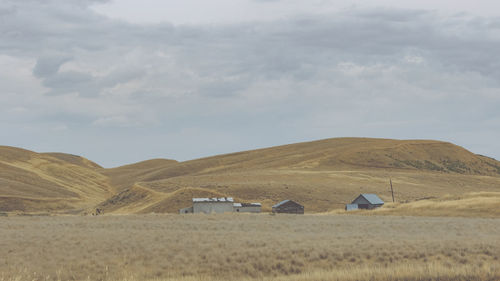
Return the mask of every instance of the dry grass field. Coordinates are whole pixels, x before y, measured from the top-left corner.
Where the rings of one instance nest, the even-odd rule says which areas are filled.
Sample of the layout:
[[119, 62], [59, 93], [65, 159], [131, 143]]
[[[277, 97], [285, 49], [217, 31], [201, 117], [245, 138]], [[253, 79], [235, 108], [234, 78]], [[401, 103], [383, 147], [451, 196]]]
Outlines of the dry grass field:
[[[337, 280], [405, 280], [409, 281], [438, 280], [500, 280], [500, 162], [445, 142], [417, 140], [408, 141], [356, 138], [341, 138], [302, 143], [222, 155], [182, 162], [164, 159], [154, 159], [107, 170], [83, 157], [58, 153], [38, 153], [17, 148], [0, 146], [0, 281], [45, 280], [167, 281], [263, 280], [294, 281]], [[229, 196], [240, 202], [262, 202], [264, 211], [269, 211], [272, 205], [284, 199], [296, 200], [305, 206], [306, 215], [234, 214], [212, 215], [177, 215], [177, 209], [191, 205], [191, 197], [216, 197]], [[396, 201], [376, 210], [345, 212], [343, 207], [360, 193], [377, 193], [385, 202], [390, 202], [389, 177], [394, 184]], [[104, 211], [104, 216], [89, 216], [97, 207]]]
[[364, 212], [364, 214], [380, 215], [384, 214], [395, 215], [428, 216], [442, 216], [477, 217], [500, 217], [500, 192], [475, 192], [457, 196], [450, 195], [437, 198], [416, 201], [403, 204], [399, 203], [391, 204], [390, 203], [383, 208], [375, 210], [374, 212]]
[[339, 215], [271, 215], [267, 214], [181, 215], [158, 215], [48, 216], [16, 216], [0, 217], [0, 281], [27, 280], [179, 280], [187, 281], [204, 280], [313, 280], [500, 280], [500, 218], [455, 218]]
[[473, 192], [464, 194], [459, 196], [455, 195], [449, 195], [402, 203], [385, 203], [382, 208], [371, 210], [357, 210], [348, 212], [339, 209], [324, 213], [326, 214], [332, 214], [380, 216], [381, 215], [416, 216], [439, 217], [468, 217], [472, 218], [476, 217], [489, 218], [500, 218], [500, 192]]

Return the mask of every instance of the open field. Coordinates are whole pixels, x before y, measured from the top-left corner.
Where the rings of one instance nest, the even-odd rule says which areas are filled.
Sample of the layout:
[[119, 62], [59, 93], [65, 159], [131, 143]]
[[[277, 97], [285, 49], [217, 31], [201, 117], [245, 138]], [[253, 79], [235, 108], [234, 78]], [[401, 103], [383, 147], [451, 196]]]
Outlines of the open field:
[[402, 203], [386, 203], [383, 207], [372, 210], [357, 210], [347, 212], [343, 210], [336, 210], [325, 213], [328, 214], [364, 215], [381, 215], [414, 216], [441, 217], [472, 217], [495, 218], [500, 218], [500, 192], [473, 192], [460, 195], [449, 195], [438, 197], [430, 197], [430, 198]]
[[225, 214], [221, 215], [164, 215], [46, 216], [37, 217], [29, 216], [0, 217], [0, 280], [191, 280], [366, 280], [369, 276], [373, 280], [500, 280], [500, 219], [488, 218], [401, 217], [395, 216], [319, 215]]

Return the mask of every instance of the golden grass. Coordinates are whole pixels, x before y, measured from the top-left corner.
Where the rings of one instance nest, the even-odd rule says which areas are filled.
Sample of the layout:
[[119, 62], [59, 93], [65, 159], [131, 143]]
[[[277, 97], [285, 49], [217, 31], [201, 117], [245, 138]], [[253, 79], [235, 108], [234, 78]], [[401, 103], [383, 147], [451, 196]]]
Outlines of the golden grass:
[[[0, 211], [24, 213], [28, 212], [89, 213], [100, 207], [106, 213], [123, 214], [157, 212], [177, 213], [178, 209], [191, 204], [191, 197], [220, 196], [234, 197], [243, 202], [261, 202], [264, 211], [269, 211], [272, 205], [285, 199], [291, 199], [304, 205], [306, 213], [325, 212], [339, 210], [361, 193], [376, 193], [386, 202], [391, 201], [388, 178], [392, 178], [397, 202], [409, 202], [431, 197], [456, 196], [472, 192], [500, 192], [500, 161], [478, 155], [450, 143], [426, 140], [412, 140], [408, 141], [360, 138], [339, 138], [281, 146], [222, 155], [182, 162], [163, 159], [154, 159], [111, 169], [104, 169], [86, 159], [72, 155], [57, 153], [37, 153], [15, 148], [0, 146]], [[479, 210], [469, 213], [475, 216], [499, 216], [495, 210], [487, 214], [485, 209], [497, 201], [487, 200], [487, 204], [468, 202], [459, 202]], [[422, 200], [411, 208], [402, 204], [398, 212], [406, 208], [432, 215]], [[456, 209], [449, 203], [439, 203], [442, 208], [433, 209], [449, 216]]]
[[[161, 278], [147, 279], [146, 281], [215, 281], [223, 280], [258, 281], [358, 281], [362, 280], [379, 281], [465, 281], [496, 281], [500, 279], [500, 266], [496, 263], [481, 266], [481, 267], [467, 265], [459, 266], [448, 266], [441, 263], [431, 263], [423, 265], [404, 264], [393, 265], [389, 267], [363, 266], [355, 266], [334, 270], [319, 270], [291, 275], [259, 278], [231, 277], [230, 279], [226, 278], [215, 278], [206, 276], [171, 278]], [[119, 280], [126, 281], [135, 281], [135, 278], [125, 278]]]
[[[390, 201], [389, 178], [392, 178], [398, 201], [413, 201], [428, 197], [438, 197], [448, 194], [458, 195], [476, 191], [500, 191], [500, 163], [492, 159], [474, 154], [453, 144], [435, 141], [406, 141], [359, 138], [340, 138], [288, 145], [216, 156], [178, 163], [151, 161], [132, 166], [140, 176], [127, 178], [131, 182], [138, 181], [141, 186], [163, 193], [163, 201], [168, 203], [159, 207], [158, 202], [137, 212], [147, 211], [176, 213], [180, 206], [190, 206], [190, 199], [175, 191], [183, 189], [200, 190], [199, 194], [193, 193], [193, 197], [202, 197], [207, 193], [233, 197], [245, 201], [254, 201], [261, 202], [265, 211], [270, 210], [272, 205], [285, 199], [292, 199], [304, 205], [306, 212], [324, 212], [341, 209], [360, 193], [377, 193], [385, 202]], [[130, 166], [126, 166], [113, 169], [113, 176], [121, 177], [120, 173], [128, 175]], [[111, 206], [104, 211], [124, 214], [130, 212], [130, 208], [115, 208]]]
[[[480, 190], [493, 192], [500, 191], [500, 177], [447, 174], [431, 172], [385, 171], [366, 170], [350, 171], [299, 171], [285, 169], [281, 170], [263, 170], [239, 172], [231, 172], [220, 174], [197, 175], [176, 177], [164, 180], [151, 182], [142, 182], [141, 185], [172, 196], [171, 201], [183, 201], [181, 205], [188, 206], [191, 198], [183, 198], [174, 192], [185, 186], [234, 197], [246, 201], [257, 201], [263, 203], [263, 210], [269, 210], [272, 205], [284, 199], [292, 199], [304, 205], [306, 212], [323, 212], [335, 210], [343, 210], [346, 203], [350, 202], [361, 193], [376, 193], [386, 202], [392, 201], [389, 185], [389, 178], [393, 179], [396, 201], [412, 201], [427, 197], [441, 197], [451, 193], [455, 196]], [[164, 205], [164, 212], [177, 212], [177, 205]], [[200, 195], [192, 194], [196, 197], [204, 197], [200, 192]], [[126, 213], [119, 210], [115, 210], [119, 213]]]
[[[500, 269], [499, 265], [495, 263], [484, 265], [480, 267], [467, 265], [457, 266], [451, 266], [440, 263], [432, 263], [424, 265], [404, 264], [399, 264], [388, 267], [364, 266], [355, 266], [334, 270], [318, 270], [296, 274], [281, 276], [252, 278], [250, 277], [214, 277], [206, 275], [200, 276], [175, 277], [169, 278], [152, 278], [142, 279], [139, 277], [128, 277], [118, 278], [106, 277], [106, 272], [104, 277], [99, 280], [120, 281], [219, 281], [223, 280], [256, 281], [358, 281], [362, 280], [379, 281], [496, 281], [500, 280]], [[8, 277], [0, 275], [0, 281], [7, 281], [38, 280], [39, 277], [34, 277], [26, 269], [17, 275]], [[54, 276], [47, 275], [40, 280], [55, 280], [60, 281], [65, 280], [59, 272]], [[89, 276], [84, 280], [94, 280]]]
[[[381, 208], [374, 210], [363, 210], [355, 211], [356, 214], [371, 215], [388, 215], [433, 216], [477, 217], [500, 217], [500, 192], [472, 192], [460, 196], [452, 195], [448, 195], [437, 198], [422, 200], [406, 203], [387, 203]], [[342, 213], [340, 210], [332, 213]]]
[[51, 154], [38, 153], [11, 147], [0, 146], [0, 211], [21, 212], [55, 212], [91, 209], [96, 205], [110, 196], [115, 192], [113, 187], [109, 184], [109, 179], [100, 172], [101, 168], [96, 164], [86, 159], [76, 156], [57, 153]]
[[0, 257], [7, 257], [0, 262], [0, 281], [25, 280], [192, 280], [368, 280], [500, 280], [499, 264], [500, 252], [500, 219], [372, 216], [306, 215], [225, 214], [221, 215], [161, 215], [97, 216], [0, 217]]

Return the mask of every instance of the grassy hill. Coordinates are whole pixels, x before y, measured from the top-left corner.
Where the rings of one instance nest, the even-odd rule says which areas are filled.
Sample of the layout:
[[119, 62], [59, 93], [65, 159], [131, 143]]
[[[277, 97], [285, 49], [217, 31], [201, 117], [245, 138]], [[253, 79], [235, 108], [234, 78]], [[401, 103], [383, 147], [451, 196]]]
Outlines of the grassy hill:
[[[262, 201], [265, 210], [269, 210], [273, 204], [287, 198], [303, 203], [307, 211], [320, 212], [341, 208], [361, 193], [377, 193], [386, 201], [390, 201], [389, 178], [392, 178], [396, 192], [396, 201], [411, 201], [429, 197], [437, 197], [449, 194], [457, 195], [477, 191], [494, 191], [499, 189], [500, 163], [494, 159], [474, 154], [461, 147], [445, 142], [418, 140], [401, 141], [397, 140], [357, 138], [341, 138], [294, 144], [216, 156], [173, 164], [150, 163], [149, 170], [155, 170], [141, 178], [138, 182], [141, 186], [161, 193], [168, 197], [171, 202], [184, 202], [184, 206], [190, 205], [189, 198], [183, 198], [176, 191], [187, 187], [238, 198], [242, 201]], [[175, 212], [180, 204], [171, 204], [163, 208], [164, 211]], [[136, 189], [128, 192], [142, 192]], [[205, 196], [198, 192], [199, 197]]]
[[103, 169], [98, 165], [82, 157], [57, 153], [51, 153], [45, 154], [12, 147], [0, 146], [0, 211], [43, 212], [78, 211], [94, 208], [92, 207], [115, 193], [114, 188], [109, 183], [109, 179], [99, 171]]
[[[427, 198], [435, 198], [447, 195], [458, 196], [472, 192], [500, 192], [500, 161], [476, 154], [450, 143], [428, 140], [398, 140], [359, 138], [336, 138], [274, 147], [215, 156], [183, 162], [164, 159], [156, 159], [106, 170], [89, 160], [76, 156], [56, 153], [40, 154], [10, 147], [0, 147], [0, 198], [11, 198], [0, 202], [0, 211], [67, 210], [88, 210], [89, 206], [102, 208], [105, 213], [177, 212], [179, 208], [189, 206], [191, 197], [230, 196], [244, 202], [262, 202], [264, 210], [269, 210], [272, 205], [284, 199], [293, 199], [304, 204], [307, 212], [323, 212], [341, 208], [361, 193], [376, 193], [386, 201], [390, 201], [389, 178], [393, 181], [397, 202], [410, 202]], [[39, 200], [50, 200], [59, 204], [54, 206]], [[6, 209], [2, 203], [8, 201], [12, 206]], [[23, 199], [23, 204], [11, 203]]]
[[178, 162], [174, 160], [162, 159], [154, 159], [150, 160], [144, 161], [138, 163], [132, 164], [110, 169], [100, 171], [105, 175], [109, 177], [112, 185], [116, 187], [120, 191], [124, 190], [123, 189], [132, 187], [135, 183], [146, 180], [155, 174], [165, 169], [178, 165]]

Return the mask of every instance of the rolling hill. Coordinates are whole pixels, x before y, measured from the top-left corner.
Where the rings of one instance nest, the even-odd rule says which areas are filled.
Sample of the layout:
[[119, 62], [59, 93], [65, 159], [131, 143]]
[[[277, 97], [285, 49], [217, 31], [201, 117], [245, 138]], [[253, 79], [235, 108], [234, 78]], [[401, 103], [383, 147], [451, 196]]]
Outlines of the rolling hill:
[[39, 153], [12, 147], [0, 146], [0, 211], [45, 212], [73, 211], [78, 212], [85, 209], [91, 209], [97, 204], [115, 193], [114, 189], [109, 183], [109, 179], [101, 173], [102, 167], [82, 157], [58, 153]]
[[264, 210], [269, 210], [273, 204], [284, 199], [292, 199], [303, 203], [307, 212], [323, 212], [341, 208], [360, 193], [376, 193], [386, 201], [390, 201], [389, 178], [393, 181], [397, 202], [408, 202], [429, 198], [438, 198], [446, 195], [457, 196], [472, 192], [500, 192], [500, 161], [476, 154], [450, 143], [430, 140], [399, 140], [360, 138], [335, 138], [221, 155], [182, 162], [164, 159], [155, 159], [110, 169], [105, 169], [85, 158], [61, 153], [37, 153], [11, 147], [0, 147], [0, 211], [32, 212], [36, 211], [84, 213], [98, 207], [106, 213], [125, 213], [176, 212], [179, 208], [188, 206], [192, 197], [230, 196], [244, 202], [257, 201], [262, 202]]

